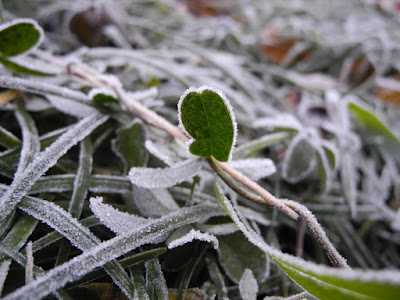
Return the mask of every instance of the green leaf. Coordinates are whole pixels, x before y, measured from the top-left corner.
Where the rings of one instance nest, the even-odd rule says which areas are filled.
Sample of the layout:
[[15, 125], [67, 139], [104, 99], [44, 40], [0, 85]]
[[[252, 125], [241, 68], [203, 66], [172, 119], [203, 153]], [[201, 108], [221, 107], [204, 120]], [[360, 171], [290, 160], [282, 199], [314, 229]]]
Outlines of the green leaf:
[[43, 76], [53, 76], [54, 74], [42, 72], [31, 68], [26, 67], [20, 64], [14, 62], [8, 59], [6, 59], [2, 57], [0, 57], [0, 63], [2, 64], [9, 69], [20, 73], [24, 73], [32, 75]]
[[268, 245], [255, 231], [244, 224], [228, 199], [222, 193], [221, 187], [217, 184], [215, 191], [218, 198], [224, 208], [234, 222], [250, 242], [262, 250], [267, 254], [296, 282], [312, 295], [322, 300], [327, 299], [351, 299], [356, 300], [363, 299], [367, 300], [376, 299], [383, 299], [392, 300], [397, 299], [400, 294], [400, 271], [384, 270], [380, 271], [374, 270], [358, 270], [333, 268], [306, 261], [298, 257], [286, 254]]
[[63, 155], [78, 142], [90, 134], [91, 134], [93, 130], [106, 121], [109, 117], [99, 114], [93, 114], [77, 123], [61, 136], [50, 146], [38, 154], [30, 164], [20, 173], [18, 177], [14, 179], [9, 188], [0, 198], [0, 221], [4, 221], [8, 214], [12, 212], [17, 204], [29, 190], [32, 185], [50, 168], [56, 164], [59, 158]]
[[145, 127], [141, 123], [136, 121], [127, 127], [126, 128], [122, 128], [117, 131], [117, 138], [113, 142], [113, 146], [112, 148], [116, 154], [120, 157], [123, 163], [124, 169], [124, 175], [133, 167], [142, 167], [146, 165], [148, 160], [149, 154], [145, 147], [146, 135]]
[[361, 299], [370, 300], [374, 299], [385, 300], [397, 299], [400, 292], [400, 287], [398, 279], [391, 282], [391, 277], [399, 276], [399, 272], [394, 272], [390, 275], [390, 271], [345, 270], [341, 269], [324, 268], [322, 273], [320, 270], [313, 271], [306, 267], [302, 268], [299, 263], [290, 263], [289, 260], [279, 259], [274, 260], [289, 276], [304, 288], [311, 294], [320, 299], [350, 299], [357, 300]]
[[94, 102], [101, 104], [106, 104], [118, 103], [118, 100], [114, 97], [113, 96], [102, 93], [97, 93], [99, 94], [95, 94], [92, 98]]
[[363, 127], [366, 132], [365, 136], [369, 141], [373, 141], [378, 144], [378, 147], [386, 151], [390, 154], [400, 163], [400, 141], [398, 137], [372, 112], [367, 109], [362, 108], [361, 106], [353, 102], [348, 105], [350, 111]]
[[21, 141], [13, 134], [6, 129], [4, 127], [0, 126], [0, 145], [1, 145], [5, 147], [10, 148], [16, 147], [21, 145]]
[[314, 147], [310, 141], [308, 136], [304, 134], [298, 134], [292, 141], [286, 153], [282, 168], [282, 175], [284, 179], [291, 183], [297, 183], [306, 178], [313, 172], [316, 166], [317, 162], [316, 151]]
[[219, 247], [218, 251], [221, 264], [230, 278], [238, 283], [246, 269], [250, 269], [258, 280], [262, 280], [265, 276], [267, 272], [267, 257], [265, 253], [257, 247], [250, 243], [240, 231], [227, 235], [219, 236]]
[[228, 100], [223, 93], [208, 86], [203, 86], [197, 89], [193, 88], [188, 89], [182, 96], [178, 105], [179, 119], [182, 126], [186, 132], [192, 139], [189, 149], [192, 154], [204, 157], [209, 157], [213, 156], [220, 161], [226, 161], [230, 160], [236, 137], [236, 124], [233, 112]]
[[[7, 295], [8, 299], [16, 299], [28, 294], [33, 298], [42, 298], [62, 287], [67, 283], [76, 280], [96, 268], [144, 244], [152, 241], [156, 238], [165, 233], [184, 225], [217, 216], [224, 215], [224, 212], [218, 206], [202, 204], [188, 208], [183, 208], [158, 219], [154, 220], [147, 225], [122, 235], [117, 236], [90, 249], [90, 251], [86, 251], [65, 263], [52, 269], [51, 271]], [[60, 230], [69, 229], [66, 225], [64, 228], [58, 228]], [[37, 213], [43, 213], [43, 209], [41, 211], [39, 207]], [[69, 218], [69, 222], [77, 222]], [[30, 196], [23, 199], [33, 199]]]
[[0, 54], [4, 57], [15, 56], [23, 53], [39, 45], [43, 38], [43, 30], [39, 26], [36, 21], [29, 19], [17, 19], [9, 23], [3, 24], [0, 28]]

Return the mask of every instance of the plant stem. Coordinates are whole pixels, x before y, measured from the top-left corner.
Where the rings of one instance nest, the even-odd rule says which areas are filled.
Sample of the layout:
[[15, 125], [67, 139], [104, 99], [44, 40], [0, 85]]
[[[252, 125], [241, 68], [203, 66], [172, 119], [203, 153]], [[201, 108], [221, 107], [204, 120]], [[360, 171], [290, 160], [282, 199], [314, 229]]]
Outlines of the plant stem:
[[[223, 180], [233, 189], [240, 194], [249, 199], [253, 201], [261, 204], [268, 205], [275, 207], [279, 209], [295, 220], [299, 217], [298, 213], [293, 210], [283, 203], [278, 199], [255, 182], [250, 179], [246, 176], [236, 170], [225, 163], [217, 161], [214, 157], [210, 157], [208, 161], [212, 167]], [[252, 196], [232, 181], [225, 175], [223, 171], [227, 173], [239, 182], [260, 196], [261, 198]]]
[[305, 229], [306, 223], [303, 218], [298, 221], [298, 229], [296, 247], [296, 254], [294, 254], [298, 257], [302, 257], [303, 255], [304, 247], [304, 243]]

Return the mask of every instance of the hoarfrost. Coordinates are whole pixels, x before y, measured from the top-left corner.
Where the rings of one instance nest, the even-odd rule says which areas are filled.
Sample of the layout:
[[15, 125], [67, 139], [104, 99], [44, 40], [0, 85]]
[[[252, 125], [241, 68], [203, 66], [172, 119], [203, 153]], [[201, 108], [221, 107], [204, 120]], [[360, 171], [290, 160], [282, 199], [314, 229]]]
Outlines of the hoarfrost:
[[9, 268], [12, 261], [11, 259], [5, 259], [0, 262], [0, 296], [4, 285], [4, 283], [8, 274]]
[[159, 299], [168, 300], [168, 290], [166, 281], [163, 274], [160, 262], [157, 258], [152, 258], [154, 259], [146, 260], [145, 264], [146, 272], [146, 286], [151, 298], [155, 299]]
[[173, 160], [171, 159], [171, 155], [169, 152], [168, 148], [162, 144], [158, 143], [157, 145], [153, 142], [150, 140], [146, 140], [145, 145], [146, 149], [153, 155], [165, 163], [169, 166], [171, 166], [173, 164]]
[[189, 180], [193, 177], [199, 172], [201, 167], [202, 161], [197, 159], [189, 159], [173, 166], [169, 168], [131, 168], [128, 177], [132, 183], [138, 186], [149, 189], [156, 188], [165, 188], [170, 187], [183, 182], [184, 181]]
[[108, 118], [108, 116], [97, 114], [93, 114], [77, 123], [61, 136], [53, 143], [43, 151], [39, 153], [36, 157], [19, 176], [15, 177], [8, 189], [0, 198], [0, 220], [3, 220], [14, 208], [17, 203], [24, 197], [31, 187], [42, 175], [44, 173], [57, 162], [59, 158], [63, 155], [73, 146], [93, 131], [96, 127], [105, 122]]
[[262, 178], [270, 176], [276, 172], [276, 168], [273, 161], [269, 159], [265, 158], [247, 158], [249, 159], [234, 160], [229, 163], [233, 168], [237, 169], [253, 180], [258, 180]]
[[240, 280], [239, 285], [240, 294], [243, 300], [256, 300], [257, 298], [258, 289], [258, 285], [253, 273], [250, 269], [246, 269], [242, 276]]
[[134, 202], [137, 207], [142, 215], [146, 217], [158, 217], [162, 216], [166, 214], [170, 211], [168, 208], [161, 204], [154, 194], [148, 189], [133, 185], [132, 190], [133, 188], [133, 194], [132, 192]]
[[27, 243], [26, 250], [26, 257], [25, 276], [25, 283], [28, 283], [33, 281], [34, 279], [33, 269], [34, 265], [34, 261], [32, 247], [32, 241], [30, 241]]
[[156, 87], [152, 87], [150, 88], [145, 90], [133, 92], [127, 92], [127, 96], [131, 99], [138, 102], [146, 102], [152, 100], [156, 99], [155, 98], [158, 94], [158, 88]]
[[177, 204], [172, 196], [167, 189], [152, 189], [151, 192], [160, 203], [164, 206], [170, 211], [178, 210], [180, 208], [178, 204]]
[[172, 241], [168, 243], [167, 247], [170, 249], [184, 245], [184, 244], [192, 242], [194, 240], [204, 241], [212, 244], [214, 249], [218, 249], [219, 243], [218, 239], [213, 235], [208, 233], [203, 233], [197, 230], [193, 229], [191, 231], [183, 236]]
[[228, 223], [226, 224], [211, 225], [205, 224], [200, 224], [196, 225], [197, 228], [203, 231], [205, 231], [213, 235], [228, 235], [233, 233], [237, 231], [238, 230], [237, 226], [233, 223]]
[[22, 147], [19, 161], [17, 170], [14, 177], [19, 176], [37, 154], [40, 150], [40, 144], [37, 129], [33, 120], [24, 110], [20, 110], [18, 109], [16, 113], [17, 119], [22, 131]]
[[105, 225], [114, 232], [118, 234], [123, 234], [129, 231], [132, 231], [142, 226], [147, 224], [153, 220], [149, 219], [151, 220], [145, 218], [117, 210], [110, 205], [102, 203], [102, 197], [96, 197], [90, 199], [90, 207], [92, 211], [99, 219]]
[[307, 135], [305, 133], [301, 133], [294, 137], [291, 142], [288, 148], [283, 161], [282, 168], [282, 177], [286, 180], [291, 183], [296, 183], [302, 180], [311, 174], [315, 168], [317, 164], [316, 150], [309, 140]]
[[271, 117], [261, 118], [257, 120], [252, 123], [252, 127], [257, 128], [285, 128], [295, 130], [300, 132], [303, 127], [302, 125], [293, 115], [289, 114], [283, 113], [275, 117]]
[[70, 99], [58, 96], [50, 95], [46, 95], [46, 97], [56, 109], [67, 114], [80, 118], [85, 117], [92, 114], [96, 112], [96, 109], [88, 105], [86, 105], [82, 103], [70, 100]]
[[15, 77], [7, 76], [0, 76], [0, 86], [4, 88], [12, 89], [34, 93], [45, 95], [49, 95], [48, 94], [70, 99], [75, 101], [84, 103], [90, 100], [86, 95], [82, 93], [65, 87], [61, 87], [43, 82], [43, 80], [39, 80], [25, 79]]
[[110, 96], [117, 99], [118, 98], [116, 94], [112, 90], [105, 88], [94, 88], [92, 89], [91, 89], [88, 95], [89, 98], [92, 99], [97, 95], [99, 94], [103, 94], [109, 96]]
[[[345, 280], [355, 280], [363, 282], [379, 282], [400, 285], [400, 274], [398, 271], [386, 270], [379, 271], [373, 270], [355, 270], [344, 268], [334, 268], [323, 265], [319, 265], [285, 253], [273, 248], [264, 242], [262, 238], [258, 235], [250, 228], [245, 225], [240, 219], [232, 205], [226, 197], [221, 193], [222, 189], [218, 183], [217, 185], [218, 197], [232, 219], [239, 228], [252, 244], [258, 247], [273, 258], [274, 260], [278, 260], [290, 267], [289, 264], [301, 269], [303, 273], [308, 271], [308, 274], [303, 276], [308, 276], [312, 277], [317, 276], [333, 276]], [[291, 205], [293, 207], [297, 206], [298, 209], [303, 206], [293, 201], [285, 201], [287, 205]], [[312, 216], [312, 220], [316, 218], [309, 211], [305, 214], [311, 214], [305, 217], [307, 219]], [[315, 279], [322, 283], [320, 277]]]

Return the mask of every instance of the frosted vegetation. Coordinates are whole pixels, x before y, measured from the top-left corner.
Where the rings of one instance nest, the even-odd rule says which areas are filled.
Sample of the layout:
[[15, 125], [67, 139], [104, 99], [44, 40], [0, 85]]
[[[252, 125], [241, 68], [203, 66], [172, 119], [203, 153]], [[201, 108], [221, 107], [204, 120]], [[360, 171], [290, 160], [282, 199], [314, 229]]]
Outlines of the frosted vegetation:
[[81, 299], [82, 295], [88, 299], [203, 299], [400, 299], [400, 45], [400, 8], [396, 1], [332, 1], [328, 7], [323, 1], [204, 0], [66, 1], [6, 1], [0, 1], [0, 298], [5, 299]]

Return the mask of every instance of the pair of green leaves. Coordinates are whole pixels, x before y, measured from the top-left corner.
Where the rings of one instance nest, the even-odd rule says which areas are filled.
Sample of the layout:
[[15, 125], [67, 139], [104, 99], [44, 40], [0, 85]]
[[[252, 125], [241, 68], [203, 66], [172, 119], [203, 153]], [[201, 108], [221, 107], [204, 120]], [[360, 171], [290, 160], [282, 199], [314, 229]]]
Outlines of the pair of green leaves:
[[12, 57], [23, 55], [36, 48], [42, 42], [44, 34], [42, 28], [37, 23], [37, 22], [31, 19], [15, 19], [17, 20], [0, 25], [0, 63], [6, 67], [14, 71], [34, 75], [51, 75], [22, 65], [12, 60]]
[[212, 156], [218, 160], [224, 162], [230, 160], [236, 139], [237, 127], [232, 109], [228, 100], [223, 93], [213, 88], [207, 86], [203, 86], [197, 89], [193, 88], [188, 89], [182, 96], [178, 104], [178, 115], [181, 126], [187, 135], [191, 138], [189, 149], [192, 154], [199, 156], [208, 158]]

